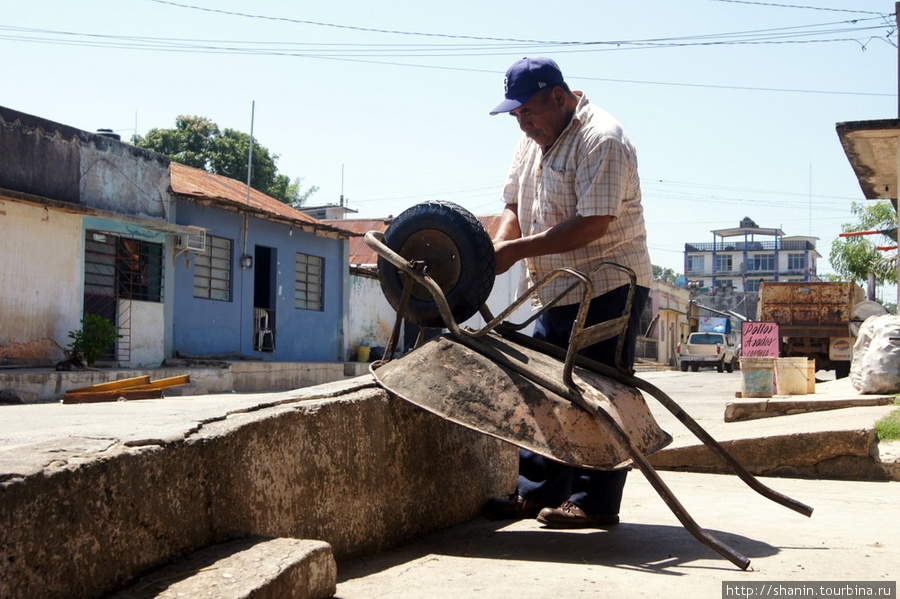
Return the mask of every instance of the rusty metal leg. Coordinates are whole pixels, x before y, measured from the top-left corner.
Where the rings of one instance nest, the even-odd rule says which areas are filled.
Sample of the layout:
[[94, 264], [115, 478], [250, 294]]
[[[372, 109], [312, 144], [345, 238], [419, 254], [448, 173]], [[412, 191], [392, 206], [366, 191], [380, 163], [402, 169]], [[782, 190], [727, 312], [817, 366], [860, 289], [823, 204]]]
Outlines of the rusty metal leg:
[[636, 377], [628, 377], [633, 380], [626, 383], [646, 392], [655, 398], [665, 407], [701, 441], [721, 459], [749, 486], [763, 496], [771, 500], [808, 517], [812, 514], [813, 508], [809, 506], [775, 491], [763, 484], [691, 417], [673, 400], [662, 391], [653, 385]]
[[737, 552], [702, 529], [691, 517], [665, 484], [627, 434], [611, 416], [598, 404], [581, 393], [573, 392], [561, 384], [527, 368], [523, 365], [478, 340], [465, 338], [464, 344], [492, 359], [497, 364], [515, 371], [577, 405], [589, 413], [596, 414], [620, 445], [627, 449], [632, 459], [651, 484], [683, 525], [697, 540], [742, 569], [747, 569], [750, 563], [749, 559]]
[[751, 563], [749, 559], [713, 536], [707, 532], [695, 522], [643, 455], [634, 445], [628, 435], [610, 415], [601, 407], [590, 400], [582, 397], [575, 401], [585, 409], [596, 414], [621, 445], [627, 448], [633, 460], [640, 470], [681, 523], [698, 541], [728, 560], [743, 570], [747, 569]]
[[405, 282], [399, 306], [396, 312], [397, 315], [388, 345], [384, 355], [387, 360], [392, 359], [398, 342], [401, 325], [403, 318], [402, 314], [405, 313], [414, 283], [411, 278], [407, 278]]
[[[590, 360], [581, 356], [576, 356], [576, 364], [627, 385], [644, 391], [655, 398], [679, 420], [692, 433], [731, 468], [740, 479], [759, 494], [777, 503], [808, 517], [812, 514], [813, 508], [803, 503], [786, 496], [764, 485], [676, 403], [660, 389], [644, 380], [601, 363]], [[517, 342], [556, 357], [564, 356], [565, 352], [550, 344], [539, 341], [513, 331], [497, 329], [505, 336]]]

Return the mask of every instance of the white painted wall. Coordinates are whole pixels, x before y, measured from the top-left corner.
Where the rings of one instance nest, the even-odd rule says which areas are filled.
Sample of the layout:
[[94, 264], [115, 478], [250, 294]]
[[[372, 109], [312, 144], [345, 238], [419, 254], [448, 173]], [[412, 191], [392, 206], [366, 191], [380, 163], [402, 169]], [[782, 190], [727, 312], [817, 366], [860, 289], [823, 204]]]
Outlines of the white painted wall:
[[[396, 318], [396, 313], [385, 298], [378, 280], [350, 274], [350, 302], [349, 317], [348, 354], [351, 361], [355, 359], [358, 347], [365, 342], [372, 346], [387, 347]], [[496, 278], [492, 292], [486, 303], [492, 312], [496, 316], [514, 302], [517, 293], [519, 272], [518, 268], [514, 268]], [[521, 323], [531, 315], [530, 302], [528, 302], [507, 319], [515, 323]], [[476, 328], [484, 327], [484, 320], [477, 314], [460, 325]], [[527, 335], [533, 330], [533, 324], [522, 331]]]
[[389, 341], [396, 317], [396, 313], [385, 298], [378, 279], [359, 276], [351, 273], [350, 278], [349, 318], [348, 351], [349, 361], [355, 361], [358, 347], [365, 343], [371, 347], [375, 346], [386, 347]]
[[[124, 365], [130, 368], [151, 367], [159, 366], [165, 357], [164, 338], [165, 319], [163, 303], [125, 300], [120, 300], [119, 307], [119, 323], [130, 322], [130, 361]], [[120, 339], [120, 344], [125, 342], [125, 339]]]
[[68, 332], [79, 328], [83, 275], [82, 254], [83, 236], [80, 217], [12, 201], [0, 201], [0, 255], [5, 256], [0, 262], [0, 357], [13, 358], [43, 359], [54, 362], [64, 358], [63, 348], [69, 344]]

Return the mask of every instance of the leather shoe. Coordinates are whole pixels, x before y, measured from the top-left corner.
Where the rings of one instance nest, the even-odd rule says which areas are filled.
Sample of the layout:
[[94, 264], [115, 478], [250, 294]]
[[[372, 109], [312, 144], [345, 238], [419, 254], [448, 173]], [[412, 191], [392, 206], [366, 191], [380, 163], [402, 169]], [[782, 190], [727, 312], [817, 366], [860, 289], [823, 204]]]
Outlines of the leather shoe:
[[545, 508], [540, 511], [537, 517], [538, 521], [550, 528], [601, 528], [615, 525], [619, 523], [619, 515], [590, 515], [586, 513], [574, 503], [567, 501], [557, 508]]
[[488, 500], [484, 505], [482, 509], [482, 514], [487, 518], [493, 520], [499, 520], [510, 519], [517, 520], [535, 518], [545, 506], [536, 502], [528, 500], [514, 493], [506, 498], [493, 498]]

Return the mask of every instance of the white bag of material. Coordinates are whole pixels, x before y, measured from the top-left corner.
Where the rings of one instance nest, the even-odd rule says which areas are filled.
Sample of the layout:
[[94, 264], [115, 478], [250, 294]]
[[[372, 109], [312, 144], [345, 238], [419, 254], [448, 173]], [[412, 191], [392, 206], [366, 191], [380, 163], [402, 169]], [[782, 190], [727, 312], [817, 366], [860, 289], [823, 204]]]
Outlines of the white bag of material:
[[896, 393], [900, 392], [900, 317], [889, 314], [869, 317], [860, 327], [854, 347], [850, 373], [851, 382], [856, 390], [863, 394]]

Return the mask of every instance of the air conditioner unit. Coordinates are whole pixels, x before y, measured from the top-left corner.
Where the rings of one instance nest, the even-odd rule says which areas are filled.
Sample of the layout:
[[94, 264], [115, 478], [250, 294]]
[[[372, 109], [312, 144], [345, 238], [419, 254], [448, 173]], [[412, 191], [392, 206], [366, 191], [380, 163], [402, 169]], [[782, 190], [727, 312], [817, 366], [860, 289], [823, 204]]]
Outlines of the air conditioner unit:
[[206, 229], [199, 227], [189, 227], [193, 231], [190, 233], [177, 235], [175, 246], [177, 250], [188, 251], [199, 253], [205, 252], [206, 244]]

